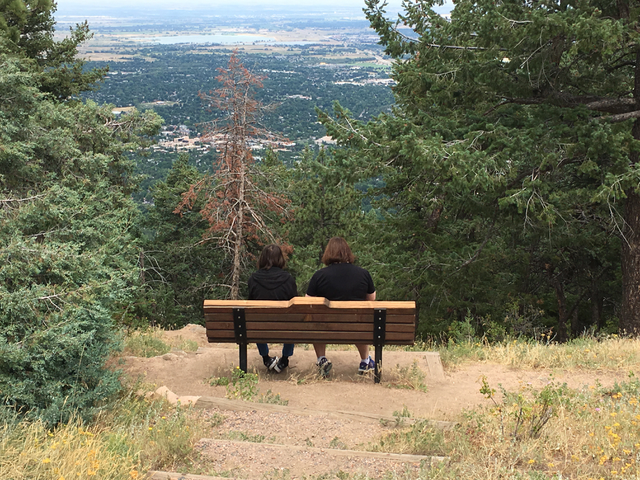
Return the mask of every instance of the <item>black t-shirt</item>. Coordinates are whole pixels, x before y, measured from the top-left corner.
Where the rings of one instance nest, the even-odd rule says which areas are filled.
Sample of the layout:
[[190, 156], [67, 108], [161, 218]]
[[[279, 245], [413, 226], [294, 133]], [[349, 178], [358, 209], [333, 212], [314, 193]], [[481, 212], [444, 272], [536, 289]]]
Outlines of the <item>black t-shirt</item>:
[[308, 296], [324, 297], [330, 300], [341, 301], [352, 301], [365, 300], [367, 295], [375, 292], [374, 284], [371, 276], [367, 270], [349, 263], [336, 263], [327, 266], [315, 272], [310, 281], [307, 291]]

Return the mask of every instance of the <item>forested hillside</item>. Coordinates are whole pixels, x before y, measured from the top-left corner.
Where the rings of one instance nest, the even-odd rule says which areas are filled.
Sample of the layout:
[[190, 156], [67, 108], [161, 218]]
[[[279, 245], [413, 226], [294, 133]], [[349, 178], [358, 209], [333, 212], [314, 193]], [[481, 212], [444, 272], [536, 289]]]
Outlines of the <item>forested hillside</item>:
[[[263, 115], [261, 122], [265, 127], [286, 137], [291, 143], [284, 152], [279, 153], [281, 160], [289, 164], [307, 147], [317, 148], [315, 141], [327, 134], [318, 120], [315, 108], [330, 109], [337, 100], [362, 120], [368, 120], [382, 112], [390, 112], [394, 99], [388, 84], [388, 69], [370, 66], [371, 56], [346, 60], [342, 63], [326, 63], [322, 49], [310, 44], [300, 47], [301, 52], [289, 55], [269, 54], [241, 54], [242, 60], [254, 75], [263, 77], [263, 88], [256, 90], [256, 98], [274, 107]], [[217, 117], [217, 112], [207, 109], [197, 94], [217, 88], [217, 69], [226, 65], [232, 50], [198, 52], [192, 45], [149, 46], [132, 52], [137, 55], [130, 61], [108, 63], [109, 73], [99, 90], [85, 93], [84, 97], [100, 104], [107, 103], [120, 107], [134, 106], [139, 110], [152, 109], [164, 119], [164, 129], [178, 136], [187, 134], [195, 138], [204, 131], [205, 123]], [[138, 163], [138, 171], [147, 176], [141, 191], [136, 198], [148, 197], [148, 188], [156, 180], [165, 178], [178, 155], [174, 150], [156, 149], [145, 161]], [[192, 150], [190, 162], [203, 171], [210, 167], [215, 157], [202, 151]], [[90, 67], [103, 68], [108, 64], [89, 61]], [[159, 138], [172, 138], [173, 134]], [[375, 46], [367, 45], [368, 50]]]

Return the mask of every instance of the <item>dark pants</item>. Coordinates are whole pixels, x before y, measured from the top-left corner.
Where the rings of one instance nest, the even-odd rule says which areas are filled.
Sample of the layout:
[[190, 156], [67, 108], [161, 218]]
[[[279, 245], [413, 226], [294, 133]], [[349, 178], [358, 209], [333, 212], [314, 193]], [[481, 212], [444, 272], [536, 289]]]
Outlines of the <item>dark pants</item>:
[[[293, 355], [294, 348], [294, 344], [283, 344], [282, 355], [284, 357], [288, 357]], [[258, 343], [257, 345], [259, 352], [260, 356], [268, 356], [269, 350], [268, 344], [264, 343]]]

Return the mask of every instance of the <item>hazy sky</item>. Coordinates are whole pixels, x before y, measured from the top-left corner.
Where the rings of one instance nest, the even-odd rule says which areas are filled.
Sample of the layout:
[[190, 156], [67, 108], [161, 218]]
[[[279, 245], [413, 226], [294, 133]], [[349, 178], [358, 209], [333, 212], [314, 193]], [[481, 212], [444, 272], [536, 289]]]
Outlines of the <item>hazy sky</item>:
[[[187, 10], [219, 6], [229, 7], [230, 3], [224, 0], [205, 1], [201, 0], [193, 0], [189, 2], [177, 2], [173, 0], [92, 0], [88, 2], [84, 0], [57, 0], [58, 12], [62, 14], [77, 14], [82, 15], [85, 8], [113, 8], [132, 7], [156, 9], [182, 9]], [[302, 6], [307, 5], [320, 6], [317, 0], [234, 0], [233, 5], [262, 5], [266, 6], [273, 5], [283, 6], [290, 5]], [[323, 0], [322, 4], [327, 6], [334, 5], [360, 7], [364, 7], [364, 0]], [[452, 7], [451, 0], [447, 0], [447, 5], [437, 8], [442, 14], [450, 11]], [[402, 0], [389, 0], [389, 4], [393, 6], [399, 6]]]

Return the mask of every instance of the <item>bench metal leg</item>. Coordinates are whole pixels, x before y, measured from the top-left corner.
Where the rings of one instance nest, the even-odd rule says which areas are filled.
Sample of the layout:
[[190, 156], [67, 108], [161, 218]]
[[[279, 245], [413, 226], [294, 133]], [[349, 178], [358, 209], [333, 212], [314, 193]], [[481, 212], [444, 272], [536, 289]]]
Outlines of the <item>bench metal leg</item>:
[[246, 373], [247, 373], [247, 344], [245, 343], [240, 343], [239, 346], [239, 366], [242, 371]]
[[373, 329], [373, 335], [375, 351], [375, 366], [374, 383], [380, 383], [381, 378], [382, 358], [382, 349], [386, 339], [386, 309], [381, 308], [379, 309], [374, 309]]
[[382, 345], [375, 345], [375, 364], [374, 383], [380, 383], [381, 378], [382, 358]]
[[235, 339], [239, 347], [239, 366], [242, 371], [246, 373], [247, 371], [247, 350], [246, 331], [245, 308], [234, 308], [233, 310]]

